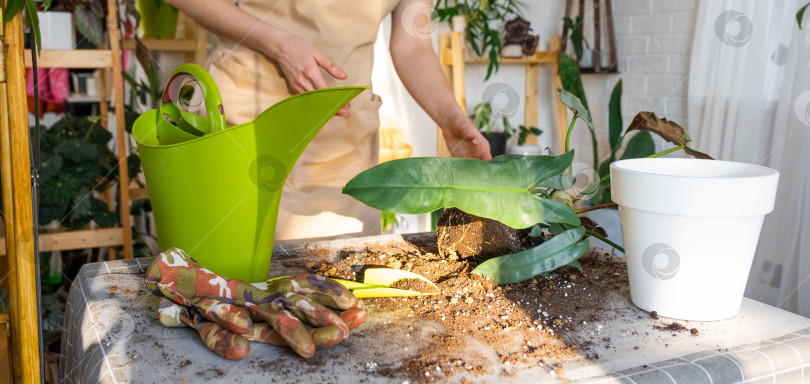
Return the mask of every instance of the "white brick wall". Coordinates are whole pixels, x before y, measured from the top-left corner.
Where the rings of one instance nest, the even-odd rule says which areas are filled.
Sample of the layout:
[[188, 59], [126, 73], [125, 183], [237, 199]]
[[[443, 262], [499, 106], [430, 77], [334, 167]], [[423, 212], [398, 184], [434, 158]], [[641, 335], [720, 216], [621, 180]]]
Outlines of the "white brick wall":
[[[614, 75], [584, 75], [584, 82], [596, 128], [602, 156], [608, 153], [607, 134], [607, 111], [610, 94], [619, 79], [623, 79], [623, 91], [622, 106], [624, 126], [628, 125], [638, 111], [649, 110], [682, 124], [686, 123], [687, 78], [694, 25], [699, 0], [613, 0], [613, 6], [619, 73]], [[480, 101], [487, 86], [496, 82], [507, 84], [517, 92], [521, 101], [518, 111], [510, 120], [513, 125], [523, 124], [524, 110], [523, 101], [525, 86], [523, 65], [502, 65], [500, 71], [488, 81], [483, 82], [486, 65], [468, 65], [465, 72], [467, 104], [471, 107]], [[548, 49], [550, 34], [561, 34], [565, 0], [531, 0], [524, 2], [527, 6], [525, 15], [532, 24], [533, 31], [541, 36], [541, 49]], [[550, 71], [544, 67], [540, 76], [539, 126], [545, 133], [539, 139], [541, 147], [550, 146], [556, 148], [556, 122], [553, 104], [556, 97]], [[435, 125], [416, 107], [408, 109], [406, 130], [409, 142], [415, 146], [415, 156], [435, 155], [435, 135], [432, 130]], [[577, 127], [574, 136], [574, 145], [578, 148], [576, 161], [591, 164], [590, 136], [585, 128]], [[374, 79], [375, 91], [384, 97], [383, 112], [396, 116], [402, 107], [395, 102], [384, 81]], [[389, 61], [387, 50], [380, 50], [375, 58], [375, 73], [379, 74], [385, 61]], [[591, 34], [592, 21], [586, 19], [586, 34]], [[440, 25], [436, 33], [447, 32], [447, 26]], [[380, 33], [380, 39], [387, 39], [387, 33]], [[394, 93], [402, 92], [400, 87]]]
[[[623, 79], [623, 93], [622, 104], [623, 122], [626, 127], [638, 111], [649, 110], [683, 125], [687, 123], [686, 99], [687, 95], [689, 58], [696, 15], [699, 0], [613, 0], [617, 52], [620, 73], [616, 75], [584, 75], [585, 88], [591, 107], [594, 111], [594, 120], [601, 143], [600, 153], [604, 156], [607, 152], [607, 105], [613, 86], [619, 78]], [[580, 132], [574, 141], [578, 146], [591, 145], [587, 134]], [[589, 161], [587, 151], [579, 151], [580, 161]]]

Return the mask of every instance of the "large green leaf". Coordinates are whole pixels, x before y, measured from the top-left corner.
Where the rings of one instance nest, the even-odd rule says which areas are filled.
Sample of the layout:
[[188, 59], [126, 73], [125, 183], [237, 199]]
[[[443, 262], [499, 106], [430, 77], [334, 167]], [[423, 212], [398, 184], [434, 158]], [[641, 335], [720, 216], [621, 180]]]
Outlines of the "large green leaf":
[[588, 250], [588, 244], [580, 241], [585, 233], [584, 226], [568, 230], [553, 237], [549, 240], [536, 247], [519, 252], [490, 259], [476, 267], [471, 273], [491, 278], [498, 284], [508, 284], [520, 282], [531, 278], [539, 274], [551, 271], [557, 268], [574, 262]]
[[104, 202], [93, 197], [89, 197], [90, 203], [91, 203], [92, 213], [90, 217], [101, 227], [112, 227], [117, 223], [118, 219], [116, 212], [110, 210], [106, 202]]
[[73, 180], [79, 184], [88, 187], [93, 187], [98, 182], [99, 176], [99, 168], [94, 161], [89, 160], [78, 162], [67, 160], [65, 160], [61, 168], [61, 173], [67, 174]]
[[561, 53], [559, 59], [558, 70], [563, 88], [577, 96], [581, 101], [583, 105], [587, 108], [588, 104], [582, 83], [580, 71], [578, 63], [571, 57], [565, 53]]
[[98, 154], [96, 147], [88, 143], [78, 139], [72, 139], [63, 141], [56, 145], [53, 151], [54, 153], [62, 156], [66, 160], [70, 160], [76, 162], [81, 162], [95, 159]]
[[622, 143], [622, 130], [623, 128], [621, 112], [621, 99], [623, 87], [621, 78], [613, 89], [609, 103], [609, 141], [611, 149], [611, 154], [610, 159], [615, 161], [615, 155]]
[[538, 184], [537, 186], [557, 190], [565, 190], [573, 187], [576, 182], [576, 176], [569, 174], [559, 174], [561, 175], [556, 175]]
[[655, 145], [652, 136], [649, 132], [639, 132], [630, 139], [624, 152], [621, 159], [631, 159], [647, 157], [655, 153]]
[[500, 163], [485, 162], [475, 159], [445, 158], [412, 158], [396, 160], [383, 163], [361, 173], [347, 183], [343, 192], [374, 208], [404, 214], [422, 214], [441, 208], [456, 207], [470, 214], [492, 219], [514, 228], [526, 228], [543, 221], [564, 223], [579, 226], [579, 219], [571, 208], [559, 202], [537, 197], [530, 192], [530, 188], [562, 172], [570, 166], [574, 155], [572, 151], [561, 156], [522, 156]]
[[38, 180], [40, 184], [44, 183], [59, 173], [62, 167], [63, 161], [61, 156], [55, 155], [45, 157], [41, 162], [38, 174], [39, 177]]

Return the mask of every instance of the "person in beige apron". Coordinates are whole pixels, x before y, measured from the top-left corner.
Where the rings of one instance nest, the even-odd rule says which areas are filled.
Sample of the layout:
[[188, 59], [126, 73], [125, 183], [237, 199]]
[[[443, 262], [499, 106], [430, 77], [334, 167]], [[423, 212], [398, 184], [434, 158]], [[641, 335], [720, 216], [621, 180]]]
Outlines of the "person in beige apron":
[[[328, 87], [370, 84], [374, 45], [382, 19], [392, 13], [391, 55], [398, 73], [411, 94], [441, 127], [453, 156], [489, 159], [489, 145], [456, 104], [433, 51], [429, 33], [425, 33], [432, 4], [430, 0], [240, 0], [235, 4], [229, 0], [168, 1], [204, 27], [222, 37], [209, 59], [209, 70], [221, 93], [229, 126], [247, 122], [278, 101], [297, 93]], [[333, 238], [340, 235], [361, 236], [381, 233], [381, 217], [379, 212], [341, 193], [342, 188], [354, 175], [377, 164], [380, 98], [369, 89], [357, 96], [322, 128], [302, 154], [284, 185], [275, 240], [310, 238]]]

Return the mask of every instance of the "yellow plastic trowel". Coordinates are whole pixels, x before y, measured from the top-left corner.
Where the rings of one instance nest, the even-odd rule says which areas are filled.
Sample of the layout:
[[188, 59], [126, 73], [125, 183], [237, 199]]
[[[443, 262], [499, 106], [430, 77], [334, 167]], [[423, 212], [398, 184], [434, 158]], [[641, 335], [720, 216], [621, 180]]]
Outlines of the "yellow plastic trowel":
[[[404, 297], [434, 295], [440, 293], [440, 289], [432, 282], [426, 278], [422, 276], [412, 272], [397, 269], [383, 268], [371, 268], [365, 270], [363, 283], [353, 281], [337, 279], [333, 279], [347, 288], [352, 291], [357, 298], [394, 297]], [[430, 292], [423, 292], [411, 290], [392, 288], [391, 286], [402, 279], [416, 279], [426, 283], [430, 288]]]

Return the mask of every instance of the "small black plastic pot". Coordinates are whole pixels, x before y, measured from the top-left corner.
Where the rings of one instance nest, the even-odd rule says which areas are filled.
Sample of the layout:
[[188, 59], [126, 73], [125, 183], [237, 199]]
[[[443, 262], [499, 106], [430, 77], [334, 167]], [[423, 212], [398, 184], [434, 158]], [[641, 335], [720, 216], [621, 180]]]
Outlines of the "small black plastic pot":
[[507, 149], [507, 144], [508, 138], [504, 133], [494, 132], [495, 133], [483, 134], [489, 143], [491, 156], [494, 157], [505, 154]]

